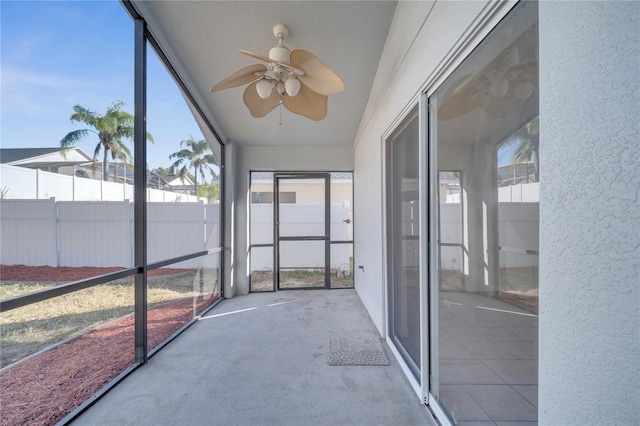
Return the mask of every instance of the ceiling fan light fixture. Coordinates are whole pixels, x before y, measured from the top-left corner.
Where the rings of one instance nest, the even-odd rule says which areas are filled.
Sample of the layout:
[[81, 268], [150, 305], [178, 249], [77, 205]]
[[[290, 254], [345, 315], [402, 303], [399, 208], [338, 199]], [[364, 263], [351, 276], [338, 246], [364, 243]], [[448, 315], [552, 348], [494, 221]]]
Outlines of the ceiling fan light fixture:
[[286, 70], [283, 69], [278, 67], [274, 67], [272, 71], [275, 79], [279, 81], [284, 81], [286, 78], [288, 74]]
[[533, 94], [534, 88], [534, 84], [528, 80], [524, 80], [526, 81], [521, 81], [517, 83], [514, 90], [515, 96], [520, 100], [525, 100], [529, 98]]
[[499, 98], [504, 97], [507, 93], [509, 89], [509, 82], [507, 78], [501, 78], [492, 84], [490, 89], [493, 96]]
[[300, 89], [300, 81], [294, 76], [289, 76], [285, 81], [284, 86], [285, 84], [285, 90], [288, 96], [293, 97], [297, 95]]
[[272, 86], [270, 82], [266, 79], [262, 79], [258, 81], [256, 85], [256, 89], [260, 98], [265, 99], [269, 98], [271, 94], [272, 90]]

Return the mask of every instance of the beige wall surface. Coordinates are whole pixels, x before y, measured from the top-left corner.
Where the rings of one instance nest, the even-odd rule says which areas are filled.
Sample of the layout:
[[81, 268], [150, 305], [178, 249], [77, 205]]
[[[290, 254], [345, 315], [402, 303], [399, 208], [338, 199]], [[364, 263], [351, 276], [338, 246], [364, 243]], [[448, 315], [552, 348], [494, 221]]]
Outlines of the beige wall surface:
[[[302, 204], [306, 203], [313, 204], [324, 203], [324, 184], [309, 183], [301, 182], [290, 183], [280, 182], [280, 192], [294, 192], [296, 195], [296, 204]], [[351, 204], [352, 194], [352, 184], [349, 182], [340, 182], [331, 184], [331, 204], [340, 203], [347, 201]], [[273, 185], [270, 183], [253, 183], [251, 186], [251, 193], [256, 192], [273, 193]]]

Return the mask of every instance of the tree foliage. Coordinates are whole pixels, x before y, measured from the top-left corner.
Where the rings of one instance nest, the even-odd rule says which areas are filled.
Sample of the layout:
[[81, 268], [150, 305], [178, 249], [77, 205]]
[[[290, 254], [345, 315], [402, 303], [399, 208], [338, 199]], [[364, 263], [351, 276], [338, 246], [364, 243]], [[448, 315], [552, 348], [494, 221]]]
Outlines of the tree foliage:
[[204, 184], [199, 187], [198, 192], [198, 197], [206, 198], [209, 203], [211, 203], [219, 200], [219, 184], [215, 183], [209, 184]]
[[511, 164], [533, 163], [534, 169], [534, 181], [539, 182], [539, 119], [537, 116], [515, 132], [507, 139], [506, 146], [512, 149], [511, 154]]
[[[70, 149], [93, 133], [99, 138], [93, 153], [93, 162], [97, 161], [98, 154], [103, 153], [103, 180], [108, 180], [108, 157], [110, 152], [113, 160], [119, 159], [124, 162], [131, 158], [131, 152], [124, 142], [124, 139], [132, 139], [134, 135], [134, 116], [123, 110], [125, 103], [121, 101], [112, 103], [107, 109], [105, 114], [101, 115], [80, 105], [75, 105], [73, 109], [74, 113], [69, 117], [72, 123], [77, 122], [87, 124], [91, 128], [80, 129], [69, 132], [60, 142], [61, 151], [64, 155]], [[147, 132], [147, 140], [153, 142], [153, 136]]]
[[175, 174], [175, 170], [173, 168], [169, 167], [157, 167], [153, 169], [152, 168], [151, 172], [159, 175], [166, 175], [171, 176]]
[[201, 177], [204, 183], [206, 179], [205, 171], [209, 170], [214, 175], [216, 174], [211, 166], [217, 163], [217, 159], [214, 153], [210, 151], [209, 143], [205, 140], [194, 140], [192, 136], [187, 140], [180, 141], [181, 150], [170, 155], [168, 159], [176, 159], [171, 165], [171, 169], [178, 171], [178, 175], [182, 178], [189, 176], [189, 169], [193, 168], [193, 173], [195, 188], [195, 193], [198, 194], [198, 173]]

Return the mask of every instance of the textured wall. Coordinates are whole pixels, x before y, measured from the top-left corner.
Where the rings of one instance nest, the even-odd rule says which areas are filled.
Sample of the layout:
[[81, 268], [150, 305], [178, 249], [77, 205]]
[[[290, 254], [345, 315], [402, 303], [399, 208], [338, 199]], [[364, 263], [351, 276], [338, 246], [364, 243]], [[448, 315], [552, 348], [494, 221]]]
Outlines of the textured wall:
[[544, 425], [630, 425], [640, 423], [640, 213], [638, 193], [640, 185], [640, 151], [638, 131], [640, 104], [639, 88], [640, 72], [640, 2], [540, 2], [540, 61], [541, 221], [539, 421]]

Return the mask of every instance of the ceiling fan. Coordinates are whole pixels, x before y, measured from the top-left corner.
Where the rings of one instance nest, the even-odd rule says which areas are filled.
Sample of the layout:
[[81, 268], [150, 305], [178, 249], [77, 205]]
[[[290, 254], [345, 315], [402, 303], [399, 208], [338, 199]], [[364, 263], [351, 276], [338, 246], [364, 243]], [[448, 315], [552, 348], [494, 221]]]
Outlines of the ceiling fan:
[[530, 48], [529, 38], [538, 36], [530, 31], [524, 33], [492, 59], [488, 64], [475, 73], [465, 75], [451, 84], [445, 93], [441, 105], [438, 109], [438, 119], [444, 121], [471, 112], [480, 107], [492, 118], [506, 118], [515, 110], [537, 99], [538, 83], [538, 66], [537, 53]]
[[271, 49], [268, 57], [243, 50], [238, 50], [244, 54], [267, 64], [256, 64], [240, 69], [213, 86], [209, 91], [213, 92], [243, 85], [249, 83], [243, 94], [243, 100], [253, 117], [263, 117], [279, 105], [284, 105], [289, 111], [317, 121], [324, 119], [327, 113], [328, 96], [344, 90], [344, 84], [340, 77], [312, 53], [301, 49], [290, 50], [282, 43], [289, 30], [281, 23], [274, 26], [273, 32], [279, 44]]

